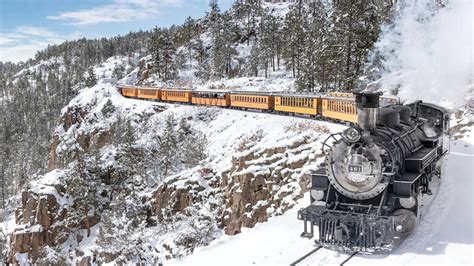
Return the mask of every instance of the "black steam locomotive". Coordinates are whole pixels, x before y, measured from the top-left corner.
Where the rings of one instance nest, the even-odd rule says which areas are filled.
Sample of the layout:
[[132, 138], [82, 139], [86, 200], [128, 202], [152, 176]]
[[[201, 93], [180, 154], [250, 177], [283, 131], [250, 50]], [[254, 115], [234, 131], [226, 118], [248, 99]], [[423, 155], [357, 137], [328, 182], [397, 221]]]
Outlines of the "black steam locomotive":
[[440, 167], [438, 161], [448, 152], [449, 142], [444, 140], [449, 128], [449, 115], [446, 110], [435, 105], [419, 102], [408, 105], [394, 105], [383, 108], [379, 107], [379, 94], [357, 93], [356, 100], [358, 115], [358, 125], [350, 128], [341, 133], [331, 135], [323, 144], [323, 151], [326, 156], [325, 166], [312, 175], [310, 194], [311, 205], [298, 211], [298, 219], [304, 221], [304, 231], [302, 236], [310, 238], [314, 237], [314, 226], [318, 227], [316, 243], [332, 248], [339, 248], [355, 251], [374, 251], [390, 247], [395, 235], [411, 233], [421, 215], [419, 200], [422, 194], [431, 194], [430, 183], [434, 177], [440, 176]]

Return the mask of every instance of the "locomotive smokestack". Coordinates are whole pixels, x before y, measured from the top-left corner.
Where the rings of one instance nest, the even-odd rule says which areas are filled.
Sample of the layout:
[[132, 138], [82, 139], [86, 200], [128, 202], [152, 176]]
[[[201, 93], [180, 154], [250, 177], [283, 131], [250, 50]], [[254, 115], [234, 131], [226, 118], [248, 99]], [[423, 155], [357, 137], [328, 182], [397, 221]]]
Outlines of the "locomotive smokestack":
[[379, 99], [380, 93], [355, 93], [356, 97], [356, 103], [358, 119], [358, 125], [363, 129], [369, 131], [375, 129], [376, 125], [377, 113], [379, 106]]

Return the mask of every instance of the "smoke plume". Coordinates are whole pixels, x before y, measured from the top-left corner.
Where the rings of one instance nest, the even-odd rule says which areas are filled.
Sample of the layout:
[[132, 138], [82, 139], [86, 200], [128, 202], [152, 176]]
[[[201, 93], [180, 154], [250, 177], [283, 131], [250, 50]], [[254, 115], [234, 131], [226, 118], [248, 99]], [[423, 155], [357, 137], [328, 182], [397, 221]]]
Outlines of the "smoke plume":
[[474, 22], [473, 13], [474, 5], [472, 0], [453, 0], [444, 3], [439, 0], [399, 0], [395, 10], [393, 23], [383, 27], [381, 36], [372, 55], [372, 60], [380, 60], [381, 66], [379, 70], [382, 78], [376, 82], [382, 90], [398, 91], [398, 95], [402, 101], [412, 102], [419, 99], [443, 105], [447, 107], [458, 107], [464, 103], [473, 90], [474, 77], [473, 48], [474, 32], [473, 34]]

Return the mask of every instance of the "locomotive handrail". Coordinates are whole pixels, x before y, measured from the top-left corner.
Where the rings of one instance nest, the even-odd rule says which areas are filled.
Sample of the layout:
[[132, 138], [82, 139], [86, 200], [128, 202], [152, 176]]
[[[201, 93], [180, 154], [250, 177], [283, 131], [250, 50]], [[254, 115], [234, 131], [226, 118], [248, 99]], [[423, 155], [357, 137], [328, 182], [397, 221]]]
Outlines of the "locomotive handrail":
[[[327, 155], [327, 153], [325, 149], [325, 147], [331, 148], [333, 147], [326, 143], [331, 138], [335, 140], [331, 143], [333, 144], [343, 137], [342, 133], [334, 133], [330, 135], [323, 141], [321, 150], [324, 155]], [[334, 136], [338, 136], [339, 134], [340, 138], [338, 139]]]

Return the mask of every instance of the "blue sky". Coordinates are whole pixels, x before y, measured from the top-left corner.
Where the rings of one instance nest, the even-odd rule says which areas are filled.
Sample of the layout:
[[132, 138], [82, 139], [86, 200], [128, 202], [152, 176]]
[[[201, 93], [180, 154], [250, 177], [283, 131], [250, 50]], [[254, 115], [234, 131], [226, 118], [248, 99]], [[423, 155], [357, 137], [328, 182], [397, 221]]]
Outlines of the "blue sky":
[[[131, 31], [152, 29], [156, 26], [169, 26], [173, 24], [181, 24], [187, 17], [200, 18], [209, 10], [209, 0], [0, 0], [0, 61], [10, 61], [17, 62], [33, 57], [36, 51], [45, 48], [49, 44], [57, 44], [65, 41], [84, 37], [89, 38], [108, 37], [125, 34]], [[218, 3], [222, 11], [228, 9], [232, 4], [233, 0], [219, 0]]]

